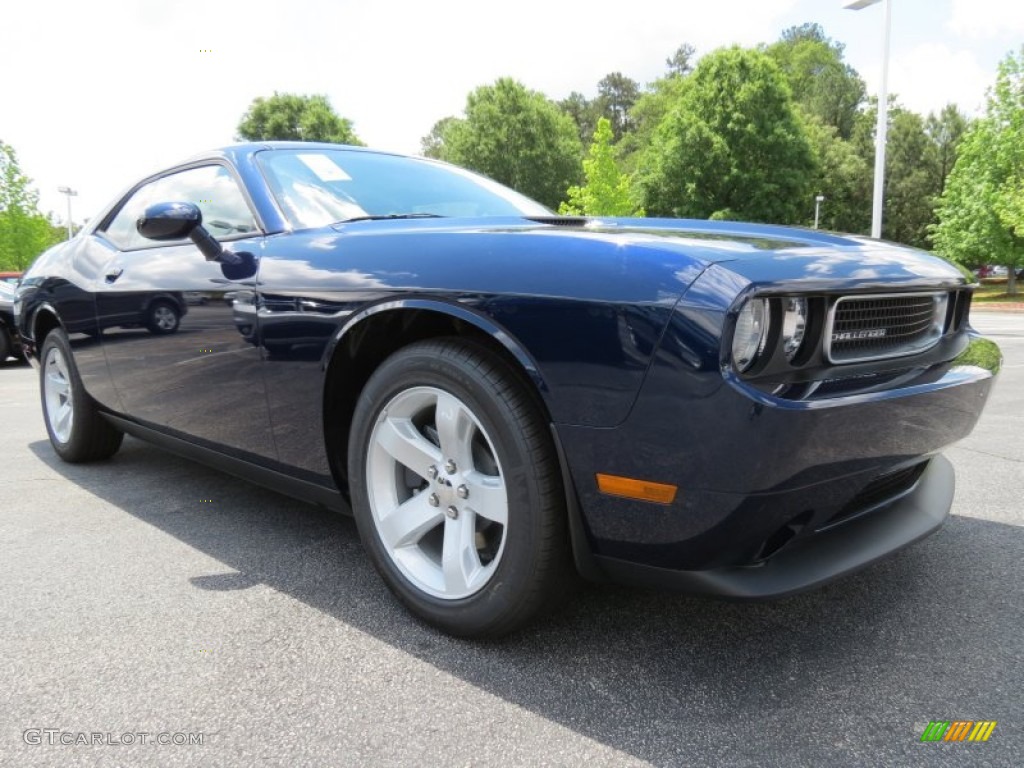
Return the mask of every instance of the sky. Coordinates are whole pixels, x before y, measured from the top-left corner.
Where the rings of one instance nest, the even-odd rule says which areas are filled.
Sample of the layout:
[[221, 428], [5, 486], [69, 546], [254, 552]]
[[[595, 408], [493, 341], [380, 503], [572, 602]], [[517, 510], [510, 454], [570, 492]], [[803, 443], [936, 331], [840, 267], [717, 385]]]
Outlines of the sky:
[[[15, 147], [22, 170], [40, 193], [40, 209], [66, 219], [66, 198], [56, 190], [63, 185], [76, 189], [71, 218], [85, 221], [135, 180], [203, 151], [233, 142], [238, 122], [254, 98], [278, 92], [324, 93], [370, 147], [415, 154], [436, 120], [461, 113], [470, 90], [508, 75], [556, 100], [576, 90], [591, 98], [601, 77], [618, 70], [644, 85], [665, 73], [665, 60], [684, 42], [694, 45], [699, 56], [724, 45], [771, 43], [788, 27], [814, 21], [846, 48], [846, 60], [865, 78], [869, 93], [877, 93], [881, 78], [883, 5], [853, 11], [842, 8], [851, 0], [590, 0], [586, 2], [535, 0], [495, 3], [467, 0], [361, 0], [35, 0], [7, 0], [0, 22], [0, 139]], [[1019, 0], [892, 0], [890, 89], [903, 106], [925, 114], [953, 101], [969, 114], [980, 114], [999, 61], [1024, 43], [1024, 3]]]

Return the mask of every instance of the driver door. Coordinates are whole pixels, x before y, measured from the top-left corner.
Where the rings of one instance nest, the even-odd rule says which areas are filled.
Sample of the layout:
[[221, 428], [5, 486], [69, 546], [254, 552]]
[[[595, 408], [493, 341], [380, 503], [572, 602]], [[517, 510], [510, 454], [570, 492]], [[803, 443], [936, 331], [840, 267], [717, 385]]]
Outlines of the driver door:
[[138, 235], [135, 221], [148, 206], [158, 202], [190, 202], [200, 207], [207, 231], [237, 252], [248, 251], [258, 256], [264, 235], [235, 175], [224, 165], [209, 164], [171, 171], [138, 186], [96, 232], [94, 247], [104, 252], [97, 293], [97, 319], [113, 385], [128, 416], [152, 425], [236, 450], [232, 453], [276, 459], [258, 346], [238, 328], [235, 303], [255, 289], [256, 275], [230, 280], [219, 263], [207, 261], [192, 241], [157, 242]]

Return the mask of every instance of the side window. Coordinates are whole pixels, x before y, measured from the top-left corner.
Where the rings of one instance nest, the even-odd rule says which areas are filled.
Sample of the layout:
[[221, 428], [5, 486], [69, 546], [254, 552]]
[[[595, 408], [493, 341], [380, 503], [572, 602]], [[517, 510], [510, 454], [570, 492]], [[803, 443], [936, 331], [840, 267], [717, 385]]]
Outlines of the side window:
[[148, 206], [161, 202], [190, 202], [199, 206], [202, 212], [204, 225], [216, 239], [257, 232], [256, 223], [235, 180], [224, 166], [212, 165], [181, 171], [155, 180], [137, 190], [123, 205], [104, 231], [105, 236], [120, 250], [132, 250], [155, 246], [157, 242], [143, 237], [136, 232], [136, 220]]

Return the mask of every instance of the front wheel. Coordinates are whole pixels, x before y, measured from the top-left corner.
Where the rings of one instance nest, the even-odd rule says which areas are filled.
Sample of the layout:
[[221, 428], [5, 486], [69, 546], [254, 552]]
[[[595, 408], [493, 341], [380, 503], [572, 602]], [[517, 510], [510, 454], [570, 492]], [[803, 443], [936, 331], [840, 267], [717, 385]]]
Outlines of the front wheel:
[[49, 439], [56, 453], [65, 461], [75, 463], [109, 458], [119, 449], [124, 435], [101, 416], [94, 401], [85, 391], [72, 356], [69, 341], [63, 330], [55, 329], [47, 335], [41, 349], [40, 383], [42, 406]]
[[569, 558], [563, 488], [546, 423], [519, 377], [498, 357], [484, 347], [462, 341], [420, 342], [398, 351], [378, 368], [361, 393], [349, 439], [349, 473], [354, 512], [364, 547], [389, 587], [412, 612], [447, 632], [461, 636], [490, 637], [516, 630], [557, 600], [574, 579]]

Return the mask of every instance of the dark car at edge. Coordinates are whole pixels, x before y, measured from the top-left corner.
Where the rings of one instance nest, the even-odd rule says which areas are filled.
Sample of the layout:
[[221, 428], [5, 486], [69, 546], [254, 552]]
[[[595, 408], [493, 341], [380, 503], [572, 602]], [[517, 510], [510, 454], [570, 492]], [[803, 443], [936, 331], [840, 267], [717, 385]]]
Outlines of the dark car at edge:
[[[690, 220], [563, 217], [481, 176], [433, 161], [331, 144], [242, 144], [202, 155], [132, 185], [75, 237], [43, 254], [22, 277], [15, 309], [28, 358], [39, 368], [44, 418], [53, 448], [65, 461], [111, 458], [126, 433], [308, 501], [353, 514], [368, 556], [394, 594], [418, 616], [455, 635], [496, 636], [518, 628], [562, 599], [579, 576], [745, 599], [790, 595], [857, 570], [936, 531], [950, 514], [955, 474], [941, 450], [970, 433], [983, 409], [998, 366], [968, 322], [973, 285], [958, 269], [927, 253], [870, 239], [776, 226]], [[145, 313], [155, 300], [176, 308], [173, 333], [155, 332]]]
[[15, 291], [14, 285], [0, 280], [0, 365], [10, 357], [20, 358], [22, 354], [20, 338], [18, 334], [13, 308]]

